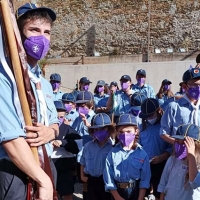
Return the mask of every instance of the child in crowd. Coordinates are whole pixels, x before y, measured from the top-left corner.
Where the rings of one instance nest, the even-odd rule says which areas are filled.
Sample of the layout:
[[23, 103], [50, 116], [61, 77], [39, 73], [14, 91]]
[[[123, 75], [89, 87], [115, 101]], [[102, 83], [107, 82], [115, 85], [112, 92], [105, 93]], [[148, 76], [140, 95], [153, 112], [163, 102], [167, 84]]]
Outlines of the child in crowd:
[[116, 81], [113, 81], [110, 83], [109, 90], [111, 90], [115, 92], [119, 90], [119, 89], [118, 85]]
[[91, 84], [92, 82], [86, 77], [82, 77], [79, 82], [79, 90], [82, 91], [88, 91], [89, 89], [90, 82]]
[[106, 104], [108, 100], [109, 94], [108, 96], [109, 91], [108, 86], [107, 88], [106, 84], [104, 80], [99, 80], [97, 83], [97, 84], [94, 90], [94, 96], [95, 110], [98, 114], [99, 113], [103, 112], [108, 113], [108, 111], [106, 107]]
[[111, 150], [106, 159], [106, 166], [103, 174], [105, 185], [106, 191], [110, 191], [115, 200], [143, 200], [145, 196], [146, 190], [151, 185], [149, 184], [151, 175], [150, 168], [149, 159], [147, 154], [138, 143], [135, 142], [135, 137], [138, 132], [137, 123], [135, 117], [131, 114], [122, 114], [119, 118], [116, 128], [117, 128], [117, 137], [119, 138], [120, 142]]
[[110, 117], [106, 114], [104, 113], [100, 113], [96, 115], [95, 115], [92, 120], [92, 125], [89, 129], [89, 133], [94, 137], [94, 140], [87, 143], [84, 147], [84, 148], [80, 162], [81, 166], [81, 178], [83, 182], [87, 182], [87, 200], [110, 200], [111, 197], [109, 192], [105, 192], [105, 187], [103, 179], [103, 171], [105, 167], [105, 160], [107, 156], [107, 155], [112, 148], [112, 145], [109, 139], [109, 138], [114, 131], [115, 133], [115, 128], [111, 123]]
[[[90, 124], [92, 119], [92, 118], [95, 114], [93, 110], [93, 106], [94, 104], [93, 100], [93, 96], [91, 92], [85, 91], [80, 91], [77, 96], [76, 99], [75, 104], [76, 102], [78, 113], [79, 111], [79, 117], [76, 118], [72, 126], [79, 134], [82, 138], [83, 142], [82, 140], [83, 147], [81, 151], [78, 153], [77, 160], [77, 166], [78, 172], [77, 170], [79, 181], [80, 179], [80, 158], [82, 154], [82, 151], [84, 147], [85, 144], [93, 139], [89, 134], [88, 132], [88, 128], [92, 125]], [[86, 198], [86, 189], [84, 186], [83, 191], [83, 199], [85, 200]]]
[[66, 110], [65, 123], [71, 126], [73, 125], [73, 123], [75, 120], [79, 115], [79, 114], [76, 109], [76, 103], [75, 105], [76, 98], [74, 94], [75, 93], [65, 93], [64, 95], [63, 93], [62, 100], [65, 105]]
[[68, 125], [67, 126], [64, 122], [66, 111], [64, 103], [61, 101], [54, 101], [55, 106], [57, 110], [59, 122], [59, 136], [52, 143], [54, 147], [54, 151], [52, 155], [51, 156], [52, 160], [54, 161], [57, 172], [57, 184], [56, 188], [59, 195], [61, 197], [65, 200], [71, 200], [73, 199], [72, 195], [74, 191], [74, 181], [77, 169], [76, 166], [76, 154], [79, 152], [80, 148], [78, 145], [80, 143], [81, 139], [80, 135], [73, 129]]
[[177, 130], [176, 135], [171, 135], [175, 139], [174, 148], [174, 152], [167, 162], [164, 169], [158, 188], [158, 190], [161, 194], [160, 200], [200, 200], [200, 171], [199, 173], [200, 167], [200, 127], [193, 124], [184, 124], [179, 126]]
[[166, 100], [172, 97], [174, 97], [174, 95], [171, 90], [171, 86], [172, 82], [167, 79], [165, 79], [163, 80], [158, 93], [156, 95], [156, 99], [158, 99], [159, 105], [162, 106]]
[[160, 193], [156, 191], [166, 162], [170, 155], [172, 150], [170, 144], [161, 139], [159, 132], [160, 128], [161, 127], [160, 122], [163, 112], [159, 105], [158, 100], [152, 98], [148, 98], [142, 103], [141, 107], [141, 111], [139, 115], [142, 119], [142, 123], [139, 128], [140, 130], [139, 144], [141, 145], [148, 155], [149, 156], [151, 171], [151, 191], [147, 191], [148, 199], [154, 199], [153, 194], [157, 200], [160, 198]]

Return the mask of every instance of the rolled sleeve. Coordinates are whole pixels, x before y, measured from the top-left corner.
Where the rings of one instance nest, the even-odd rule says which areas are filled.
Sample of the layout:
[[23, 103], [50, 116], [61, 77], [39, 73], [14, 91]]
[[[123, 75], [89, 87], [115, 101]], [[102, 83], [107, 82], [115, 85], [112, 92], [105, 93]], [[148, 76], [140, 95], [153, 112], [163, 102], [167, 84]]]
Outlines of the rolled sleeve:
[[194, 182], [189, 181], [190, 185], [192, 188], [192, 189], [196, 189], [196, 188], [200, 187], [200, 172], [198, 172], [194, 180], [192, 181]]
[[146, 157], [143, 164], [141, 172], [141, 178], [139, 186], [141, 188], [148, 188], [150, 187], [150, 183], [151, 173], [149, 161], [148, 156], [146, 156]]
[[4, 141], [8, 141], [23, 136], [21, 137], [25, 137], [26, 135], [23, 129], [22, 123], [20, 121], [19, 117], [17, 113], [17, 110], [14, 104], [13, 87], [12, 83], [10, 82], [8, 77], [4, 76], [0, 73], [0, 86], [1, 90], [0, 95], [0, 103], [1, 107], [0, 112], [0, 143]]
[[113, 167], [111, 163], [112, 158], [111, 155], [113, 154], [109, 153], [106, 159], [106, 164], [103, 175], [104, 180], [105, 184], [105, 190], [108, 191], [113, 190], [117, 190], [117, 187], [114, 180], [114, 174]]

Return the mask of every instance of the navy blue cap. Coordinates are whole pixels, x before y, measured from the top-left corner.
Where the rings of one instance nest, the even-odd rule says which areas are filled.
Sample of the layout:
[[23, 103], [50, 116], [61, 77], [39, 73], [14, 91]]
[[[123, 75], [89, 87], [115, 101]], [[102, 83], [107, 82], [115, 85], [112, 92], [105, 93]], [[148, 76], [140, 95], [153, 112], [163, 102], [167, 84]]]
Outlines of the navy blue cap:
[[37, 7], [36, 4], [31, 3], [27, 3], [23, 5], [17, 9], [16, 14], [16, 18], [17, 20], [23, 15], [26, 13], [31, 12], [38, 11], [42, 11], [40, 12], [44, 11], [47, 12], [50, 17], [53, 20], [51, 21], [55, 21], [56, 20], [56, 16], [55, 12], [51, 9], [46, 7]]
[[54, 101], [54, 104], [57, 110], [67, 111], [66, 110], [64, 103], [61, 101]]
[[67, 102], [75, 102], [76, 101], [76, 97], [75, 97], [74, 93], [65, 93], [64, 95], [63, 93], [62, 100], [62, 101]]
[[183, 139], [181, 140], [185, 139], [186, 136], [188, 136], [194, 139], [195, 140], [199, 141], [200, 139], [200, 127], [193, 124], [184, 124], [180, 126], [179, 126], [177, 130], [176, 135], [174, 135], [170, 136], [176, 139]]
[[106, 126], [111, 125], [111, 121], [109, 116], [107, 114], [103, 113], [99, 113], [95, 115], [92, 119], [91, 123], [91, 127], [88, 127], [92, 129], [97, 128], [101, 128]]
[[128, 75], [123, 75], [120, 79], [120, 81], [125, 80], [131, 81], [131, 77]]
[[55, 73], [50, 75], [50, 80], [55, 81], [61, 82], [61, 76], [59, 74]]
[[124, 114], [120, 115], [117, 123], [116, 126], [120, 126], [129, 125], [137, 126], [137, 124], [136, 117], [131, 114]]
[[193, 68], [189, 69], [185, 72], [184, 73], [182, 78], [183, 82], [186, 82], [192, 79], [199, 78], [200, 80], [200, 69], [198, 68]]
[[137, 75], [144, 75], [146, 78], [146, 71], [142, 69], [139, 69], [136, 74]]
[[162, 82], [163, 85], [167, 85], [168, 84], [169, 85], [173, 83], [167, 79], [164, 79]]
[[104, 80], [100, 80], [97, 82], [97, 86], [105, 86], [106, 84]]
[[77, 96], [76, 99], [75, 103], [87, 103], [89, 101], [93, 100], [93, 94], [91, 92], [87, 91], [80, 91]]
[[110, 84], [110, 86], [115, 85], [113, 86], [118, 86], [118, 83], [114, 81], [113, 80]]
[[145, 119], [149, 117], [158, 110], [159, 106], [158, 100], [153, 98], [146, 98], [148, 99], [144, 100], [141, 106], [141, 113], [140, 111], [139, 117]]
[[93, 83], [86, 77], [82, 77], [79, 82], [82, 83]]
[[136, 106], [134, 107], [138, 106], [136, 107], [140, 106], [139, 107], [141, 106], [143, 101], [147, 99], [147, 97], [144, 93], [136, 92], [131, 96], [131, 106]]

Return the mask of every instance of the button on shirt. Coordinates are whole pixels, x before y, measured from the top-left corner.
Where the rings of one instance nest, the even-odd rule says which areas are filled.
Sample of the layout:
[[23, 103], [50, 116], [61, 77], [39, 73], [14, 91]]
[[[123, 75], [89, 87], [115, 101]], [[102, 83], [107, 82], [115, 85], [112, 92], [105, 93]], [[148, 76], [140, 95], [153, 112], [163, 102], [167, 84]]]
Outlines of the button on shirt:
[[101, 96], [99, 94], [95, 94], [94, 97], [95, 108], [106, 107], [106, 104], [108, 100], [109, 96], [108, 94], [105, 94]]
[[109, 140], [104, 146], [100, 147], [96, 140], [95, 140], [87, 143], [84, 147], [82, 155], [80, 160], [80, 164], [84, 166], [84, 171], [86, 174], [90, 174], [91, 176], [98, 177], [103, 174], [103, 171], [105, 167], [105, 161], [108, 154], [112, 148], [112, 145]]
[[173, 155], [168, 160], [163, 171], [160, 182], [158, 186], [158, 192], [161, 192], [166, 194], [165, 198], [163, 199], [168, 200], [199, 200], [200, 198], [200, 173], [199, 171], [193, 182], [187, 181], [185, 179], [186, 174], [188, 171], [188, 165], [186, 164], [186, 160], [180, 160], [176, 159]]
[[159, 132], [161, 126], [159, 125], [161, 124], [155, 124], [153, 125], [147, 124], [147, 128], [143, 131], [140, 131], [140, 135], [139, 142], [140, 144], [148, 155], [149, 157], [149, 159], [151, 159], [155, 156], [158, 156], [166, 152], [172, 153], [172, 148], [170, 144], [166, 142], [160, 137]]
[[113, 99], [114, 97], [117, 104], [116, 108], [114, 110], [114, 115], [116, 116], [120, 116], [121, 114], [128, 113], [129, 109], [130, 111], [131, 106], [130, 102], [130, 98], [124, 91], [120, 90], [118, 91], [116, 91], [113, 97]]
[[[161, 120], [161, 127], [160, 132], [161, 136], [163, 134], [175, 135], [178, 127], [183, 124], [187, 124], [189, 123], [194, 124], [194, 119], [191, 118], [191, 114], [194, 108], [192, 106], [190, 102], [188, 102], [185, 98], [181, 98], [174, 102], [171, 102], [166, 108]], [[200, 127], [200, 109], [199, 107], [198, 114], [198, 124]]]
[[[20, 137], [26, 137], [26, 135], [23, 129], [22, 124], [16, 111], [15, 105], [13, 99], [13, 89], [14, 89], [10, 79], [9, 78], [4, 70], [2, 66], [0, 66], [0, 86], [1, 90], [0, 97], [0, 104], [2, 108], [0, 112], [0, 143], [4, 141], [8, 141]], [[52, 98], [53, 93], [52, 92], [52, 88], [50, 84], [47, 80], [42, 77], [41, 78], [41, 82], [42, 90], [47, 106], [47, 114], [49, 122], [49, 125], [56, 123], [60, 123], [58, 122], [56, 109], [55, 107]], [[37, 94], [36, 91], [35, 85], [31, 80], [31, 84], [36, 99], [37, 117], [39, 122], [41, 117], [40, 112]], [[41, 71], [39, 67], [30, 69], [30, 66], [29, 68], [34, 75], [38, 77], [41, 76]], [[8, 158], [8, 156], [6, 152], [2, 146], [0, 144], [0, 159], [3, 158]], [[52, 145], [48, 142], [45, 146], [47, 150], [47, 154], [50, 156], [52, 154], [53, 150]]]
[[133, 150], [127, 151], [123, 149], [120, 143], [119, 143], [110, 151], [106, 159], [106, 166], [103, 174], [105, 185], [106, 191], [111, 190], [117, 190], [117, 185], [116, 187], [115, 181], [120, 182], [132, 182], [136, 180], [140, 179], [140, 183], [139, 187], [142, 188], [149, 188], [150, 184], [149, 182], [150, 182], [151, 173], [148, 155], [146, 153], [138, 143], [138, 145], [135, 150]]
[[61, 100], [64, 93], [60, 91], [56, 92], [53, 92], [53, 101]]
[[140, 85], [136, 84], [132, 86], [133, 93], [138, 92], [145, 94], [148, 98], [155, 98], [156, 95], [155, 94], [153, 87], [149, 85], [145, 84], [144, 85], [143, 87], [140, 87]]

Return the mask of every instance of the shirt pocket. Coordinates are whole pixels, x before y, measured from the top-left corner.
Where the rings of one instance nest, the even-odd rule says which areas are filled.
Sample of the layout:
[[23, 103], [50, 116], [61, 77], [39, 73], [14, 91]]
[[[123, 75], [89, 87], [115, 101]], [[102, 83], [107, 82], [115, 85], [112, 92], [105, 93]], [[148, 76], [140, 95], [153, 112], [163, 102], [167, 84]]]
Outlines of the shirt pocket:
[[91, 153], [91, 152], [85, 155], [85, 157], [86, 168], [87, 168], [89, 172], [93, 172], [94, 170], [95, 163], [94, 158], [94, 153]]
[[130, 167], [128, 171], [130, 178], [137, 179], [139, 179], [141, 175], [140, 176], [142, 165], [142, 163], [136, 160], [131, 161], [131, 164], [129, 165]]

